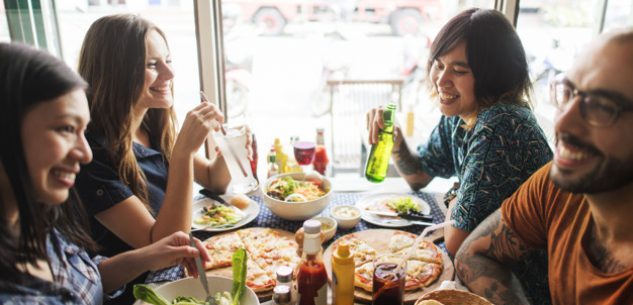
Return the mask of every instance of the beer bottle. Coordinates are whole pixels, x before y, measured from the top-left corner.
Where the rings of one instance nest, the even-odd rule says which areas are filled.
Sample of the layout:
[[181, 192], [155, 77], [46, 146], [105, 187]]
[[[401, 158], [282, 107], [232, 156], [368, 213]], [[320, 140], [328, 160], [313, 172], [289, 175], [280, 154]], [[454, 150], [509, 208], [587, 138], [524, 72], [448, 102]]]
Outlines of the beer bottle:
[[373, 144], [365, 168], [365, 176], [368, 181], [376, 183], [382, 182], [386, 176], [389, 164], [389, 160], [391, 155], [394, 142], [393, 137], [394, 121], [396, 105], [391, 102], [383, 112], [384, 128], [379, 131], [377, 143]]

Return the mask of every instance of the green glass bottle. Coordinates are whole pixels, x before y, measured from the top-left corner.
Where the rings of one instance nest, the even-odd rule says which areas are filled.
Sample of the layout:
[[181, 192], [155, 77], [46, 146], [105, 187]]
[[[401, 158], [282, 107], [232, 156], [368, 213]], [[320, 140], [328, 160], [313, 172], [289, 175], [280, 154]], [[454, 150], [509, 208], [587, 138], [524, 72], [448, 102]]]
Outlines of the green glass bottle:
[[394, 143], [393, 138], [393, 124], [395, 115], [396, 105], [391, 102], [383, 112], [384, 128], [378, 133], [378, 143], [373, 144], [365, 167], [365, 176], [368, 181], [376, 183], [382, 182], [386, 176], [389, 164], [389, 161]]

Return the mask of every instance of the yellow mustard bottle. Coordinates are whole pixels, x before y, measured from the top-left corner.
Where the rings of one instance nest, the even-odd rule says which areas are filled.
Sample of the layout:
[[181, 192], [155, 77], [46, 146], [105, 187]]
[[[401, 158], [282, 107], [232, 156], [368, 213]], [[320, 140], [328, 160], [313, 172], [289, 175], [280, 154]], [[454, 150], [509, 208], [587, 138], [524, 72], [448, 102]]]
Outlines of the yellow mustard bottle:
[[354, 277], [355, 267], [354, 258], [350, 251], [349, 246], [346, 242], [341, 242], [338, 246], [336, 251], [332, 256], [332, 279], [333, 301], [333, 305], [354, 305]]
[[279, 138], [275, 138], [274, 143], [275, 152], [276, 156], [276, 160], [278, 164], [278, 167], [279, 173], [288, 173], [287, 164], [288, 155], [283, 152], [283, 146]]

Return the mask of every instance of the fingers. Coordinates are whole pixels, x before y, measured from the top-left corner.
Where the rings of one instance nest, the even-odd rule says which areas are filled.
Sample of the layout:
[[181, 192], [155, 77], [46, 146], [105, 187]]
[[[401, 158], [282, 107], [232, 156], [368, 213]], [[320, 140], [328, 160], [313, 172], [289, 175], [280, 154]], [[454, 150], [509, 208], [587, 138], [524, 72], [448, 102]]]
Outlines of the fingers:
[[383, 108], [374, 108], [369, 111], [366, 116], [367, 127], [368, 131], [369, 139], [369, 144], [373, 145], [378, 142], [378, 136], [380, 129], [384, 128], [383, 113]]
[[195, 238], [194, 239], [195, 245], [203, 261], [210, 261], [210, 257], [206, 248], [202, 242], [199, 239]]

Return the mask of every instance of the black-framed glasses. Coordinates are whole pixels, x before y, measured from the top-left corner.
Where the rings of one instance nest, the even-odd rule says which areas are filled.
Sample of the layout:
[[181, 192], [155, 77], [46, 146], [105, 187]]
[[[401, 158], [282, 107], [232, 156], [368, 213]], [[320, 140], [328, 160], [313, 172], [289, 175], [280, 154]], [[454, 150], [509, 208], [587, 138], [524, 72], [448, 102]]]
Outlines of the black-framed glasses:
[[550, 88], [551, 92], [551, 100], [559, 109], [563, 109], [578, 96], [580, 99], [580, 111], [583, 119], [591, 125], [595, 127], [608, 127], [615, 123], [618, 119], [621, 113], [633, 111], [633, 101], [616, 92], [608, 90], [602, 90], [582, 91], [577, 89], [567, 78], [553, 82]]

